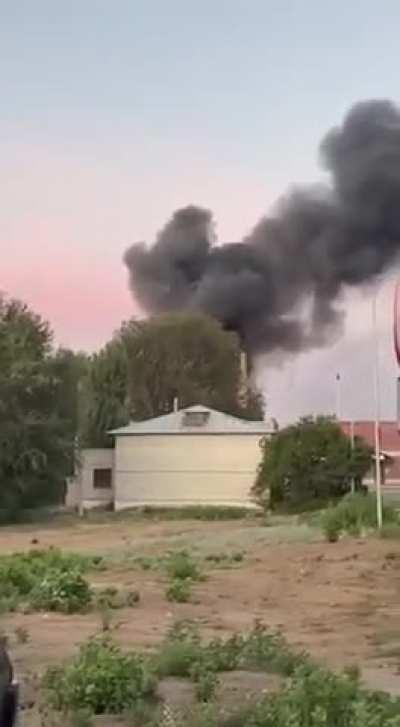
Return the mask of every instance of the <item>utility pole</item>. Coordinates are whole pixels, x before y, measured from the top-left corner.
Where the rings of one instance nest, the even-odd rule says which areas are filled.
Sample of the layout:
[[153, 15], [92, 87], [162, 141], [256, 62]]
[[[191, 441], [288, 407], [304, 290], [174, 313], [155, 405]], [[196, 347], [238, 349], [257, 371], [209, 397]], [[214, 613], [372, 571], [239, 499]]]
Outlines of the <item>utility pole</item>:
[[[354, 420], [350, 420], [350, 433], [351, 451], [353, 457], [355, 441], [354, 426]], [[351, 493], [354, 494], [355, 492], [355, 480], [354, 475], [351, 479]]]
[[342, 413], [341, 412], [341, 377], [340, 373], [336, 373], [336, 417], [338, 422], [340, 422]]
[[377, 294], [375, 293], [372, 300], [372, 321], [373, 353], [374, 395], [374, 406], [375, 410], [374, 425], [375, 464], [376, 501], [377, 513], [377, 524], [379, 531], [382, 527], [382, 521], [381, 462], [380, 433], [380, 393], [379, 370], [379, 354], [377, 324]]

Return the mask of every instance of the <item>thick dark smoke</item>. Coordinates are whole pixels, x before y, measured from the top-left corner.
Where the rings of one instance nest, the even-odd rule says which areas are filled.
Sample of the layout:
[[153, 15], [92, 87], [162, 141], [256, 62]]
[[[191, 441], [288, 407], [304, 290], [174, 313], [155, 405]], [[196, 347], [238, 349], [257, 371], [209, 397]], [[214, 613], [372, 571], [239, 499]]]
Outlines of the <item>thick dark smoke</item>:
[[342, 314], [337, 307], [340, 294], [347, 286], [356, 286], [370, 281], [394, 264], [400, 251], [400, 110], [389, 101], [370, 101], [357, 104], [351, 108], [342, 125], [331, 130], [322, 141], [320, 149], [323, 163], [331, 176], [331, 185], [296, 189], [279, 202], [273, 214], [260, 220], [250, 234], [241, 242], [216, 245], [212, 216], [209, 211], [192, 206], [176, 211], [150, 249], [138, 243], [127, 250], [125, 258], [134, 295], [148, 313], [187, 309], [205, 311], [220, 320], [227, 328], [237, 331], [245, 345], [251, 352], [296, 351], [323, 345], [341, 330]]

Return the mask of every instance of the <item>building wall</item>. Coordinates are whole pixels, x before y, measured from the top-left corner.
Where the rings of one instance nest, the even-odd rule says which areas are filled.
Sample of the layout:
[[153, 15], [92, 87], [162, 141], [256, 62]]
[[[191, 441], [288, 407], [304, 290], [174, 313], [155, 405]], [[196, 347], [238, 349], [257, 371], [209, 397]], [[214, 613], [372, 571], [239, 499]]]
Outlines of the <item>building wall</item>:
[[77, 507], [81, 504], [84, 509], [88, 509], [103, 506], [112, 503], [114, 499], [114, 489], [113, 484], [114, 476], [112, 476], [112, 487], [109, 489], [98, 489], [93, 486], [93, 474], [95, 469], [114, 469], [114, 449], [83, 449], [80, 454], [80, 459], [79, 468], [75, 477], [68, 480], [65, 504], [70, 507]]
[[115, 509], [145, 505], [176, 506], [188, 504], [251, 505], [250, 492], [261, 457], [260, 443], [261, 435], [248, 434], [230, 435], [200, 435], [162, 435], [120, 436], [116, 438], [114, 470]]

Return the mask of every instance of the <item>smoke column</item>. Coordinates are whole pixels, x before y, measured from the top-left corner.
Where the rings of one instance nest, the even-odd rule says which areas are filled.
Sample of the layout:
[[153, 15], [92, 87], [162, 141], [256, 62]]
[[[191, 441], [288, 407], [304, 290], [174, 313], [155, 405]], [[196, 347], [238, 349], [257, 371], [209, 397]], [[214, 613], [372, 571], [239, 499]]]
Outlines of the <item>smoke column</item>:
[[323, 139], [320, 148], [321, 161], [330, 174], [330, 183], [325, 186], [295, 188], [278, 202], [272, 214], [261, 219], [247, 237], [240, 242], [218, 245], [215, 240], [212, 213], [193, 205], [176, 211], [158, 235], [152, 248], [138, 243], [127, 249], [124, 259], [130, 273], [130, 284], [136, 298], [149, 314], [183, 309], [204, 311], [220, 320], [225, 327], [237, 332], [248, 350], [254, 354], [273, 351], [294, 352], [324, 345], [340, 332], [344, 314], [338, 309], [338, 297], [347, 286], [358, 286], [372, 280], [395, 263], [400, 251], [400, 111], [391, 101], [365, 101], [352, 106], [341, 126], [333, 128]]

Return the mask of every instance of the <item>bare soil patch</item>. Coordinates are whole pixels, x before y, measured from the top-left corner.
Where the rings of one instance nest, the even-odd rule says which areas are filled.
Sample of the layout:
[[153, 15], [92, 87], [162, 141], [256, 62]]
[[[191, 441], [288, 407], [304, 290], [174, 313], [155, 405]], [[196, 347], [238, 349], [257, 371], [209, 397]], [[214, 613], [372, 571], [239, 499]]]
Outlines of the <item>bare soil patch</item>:
[[[316, 533], [302, 529], [268, 528], [249, 522], [115, 522], [96, 524], [83, 522], [66, 528], [9, 527], [0, 529], [0, 553], [52, 546], [83, 552], [106, 553], [115, 558], [115, 565], [103, 572], [92, 573], [95, 585], [112, 585], [140, 591], [141, 599], [137, 607], [116, 610], [113, 623], [115, 638], [126, 648], [142, 647], [150, 648], [159, 642], [175, 619], [195, 619], [205, 637], [236, 632], [251, 627], [255, 619], [260, 619], [267, 625], [281, 630], [292, 645], [310, 652], [317, 659], [333, 668], [356, 664], [360, 666], [370, 686], [396, 692], [400, 681], [400, 543], [374, 539], [344, 539], [334, 545], [323, 542]], [[37, 672], [73, 654], [81, 643], [101, 628], [98, 612], [82, 615], [41, 614], [41, 613], [1, 615], [0, 628], [10, 636], [13, 659], [18, 673]], [[175, 547], [188, 547], [196, 554], [242, 549], [245, 553], [243, 561], [234, 568], [209, 569], [206, 580], [194, 585], [192, 602], [184, 604], [168, 603], [165, 597], [166, 579], [162, 572], [130, 567], [118, 555], [122, 553], [161, 554]], [[17, 626], [22, 626], [29, 631], [29, 642], [19, 645], [13, 635]]]

